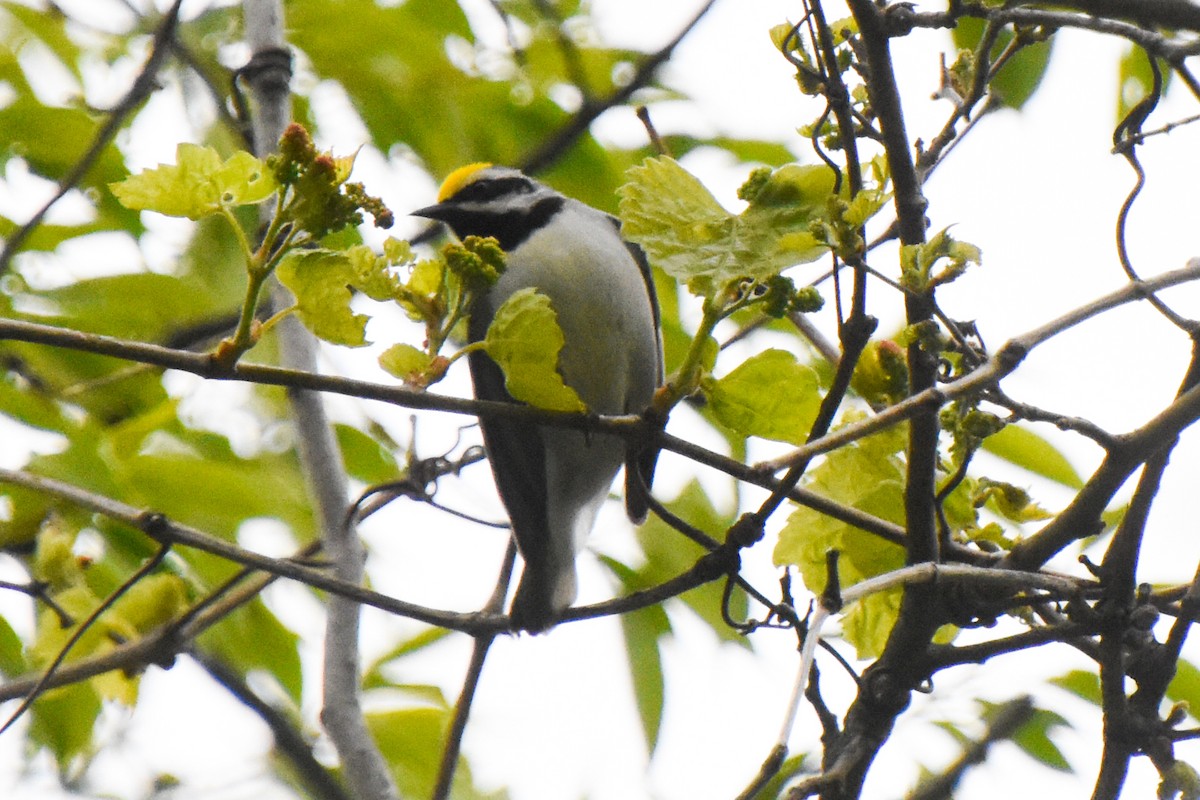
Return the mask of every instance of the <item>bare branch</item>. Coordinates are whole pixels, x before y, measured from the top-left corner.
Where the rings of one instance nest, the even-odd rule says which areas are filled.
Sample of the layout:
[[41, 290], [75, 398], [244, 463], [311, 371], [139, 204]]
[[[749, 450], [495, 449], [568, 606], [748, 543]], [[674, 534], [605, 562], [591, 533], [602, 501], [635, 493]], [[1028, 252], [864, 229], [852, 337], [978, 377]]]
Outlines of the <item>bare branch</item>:
[[1146, 294], [1200, 279], [1200, 259], [1192, 259], [1184, 269], [1171, 271], [1139, 283], [1131, 283], [1115, 291], [1011, 340], [1001, 347], [989, 361], [967, 375], [942, 386], [936, 386], [914, 395], [865, 420], [843, 427], [808, 445], [801, 447], [782, 457], [757, 464], [754, 468], [773, 472], [786, 467], [796, 460], [831, 451], [909, 418], [923, 406], [938, 406], [996, 384], [1014, 370], [1032, 349], [1069, 329], [1120, 305], [1144, 299]]

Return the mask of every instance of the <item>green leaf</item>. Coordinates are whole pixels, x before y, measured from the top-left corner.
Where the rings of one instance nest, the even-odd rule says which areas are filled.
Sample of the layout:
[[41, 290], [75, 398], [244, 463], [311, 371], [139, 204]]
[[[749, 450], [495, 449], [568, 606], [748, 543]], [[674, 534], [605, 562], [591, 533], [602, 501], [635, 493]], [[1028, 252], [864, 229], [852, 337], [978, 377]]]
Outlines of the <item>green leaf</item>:
[[402, 797], [428, 797], [436, 779], [436, 771], [448, 724], [448, 714], [444, 707], [415, 707], [367, 714], [368, 726], [397, 781]]
[[[795, 157], [786, 145], [772, 141], [752, 139], [741, 139], [722, 136], [708, 137], [696, 137], [684, 133], [664, 135], [662, 139], [668, 150], [678, 160], [692, 151], [707, 148], [715, 148], [726, 151], [742, 162], [779, 166], [792, 161]], [[643, 152], [639, 161], [652, 155], [648, 150]]]
[[387, 679], [383, 672], [385, 666], [408, 655], [419, 652], [430, 646], [447, 638], [451, 633], [450, 629], [430, 627], [401, 642], [385, 653], [376, 658], [364, 671], [363, 685], [366, 689], [392, 687], [396, 685], [394, 681]]
[[195, 220], [225, 208], [258, 203], [270, 196], [276, 189], [275, 178], [262, 161], [241, 150], [223, 162], [216, 149], [181, 142], [177, 147], [175, 165], [163, 165], [111, 184], [110, 188], [121, 203], [130, 209], [154, 211], [169, 216], [184, 217]]
[[[60, 453], [34, 456], [24, 468], [30, 473], [58, 479], [112, 498], [119, 495], [108, 466], [98, 452], [102, 441], [91, 428], [86, 428], [70, 440], [68, 448]], [[58, 508], [59, 504], [46, 494], [14, 485], [0, 484], [0, 496], [6, 498], [9, 513], [0, 517], [0, 544], [6, 547], [31, 544], [42, 534], [51, 511], [56, 510], [59, 515], [79, 516], [79, 511], [68, 505]]]
[[107, 613], [120, 619], [140, 634], [145, 634], [160, 626], [176, 619], [187, 606], [187, 590], [185, 582], [178, 576], [166, 573], [146, 576], [125, 592]]
[[[366, 718], [368, 727], [391, 770], [401, 797], [429, 797], [432, 792], [449, 723], [450, 712], [443, 699], [439, 700], [435, 695], [426, 692], [412, 694], [414, 706], [368, 713]], [[460, 756], [449, 795], [456, 800], [498, 800], [504, 795], [483, 793], [475, 786], [471, 772], [465, 760]]]
[[[14, 102], [0, 109], [0, 154], [23, 158], [34, 173], [56, 182], [73, 170], [94, 142], [100, 124], [97, 116], [82, 108], [66, 108], [41, 105], [27, 88]], [[138, 214], [124, 207], [103, 187], [128, 175], [123, 156], [114, 143], [110, 142], [102, 148], [80, 183], [81, 187], [100, 190], [94, 194], [86, 192], [85, 197], [94, 203], [97, 216], [96, 225], [103, 230], [123, 230], [133, 235], [140, 235], [143, 230]], [[14, 85], [22, 83], [24, 79], [10, 73], [4, 76]]]
[[[646, 561], [637, 571], [639, 585], [635, 588], [643, 588], [661, 583], [691, 568], [702, 553], [700, 549], [656, 516], [652, 516], [636, 532]], [[721, 511], [716, 508], [700, 483], [693, 479], [680, 492], [678, 496], [665, 504], [669, 510], [720, 541], [736, 518], [730, 513]], [[749, 646], [748, 640], [725, 623], [721, 611], [723, 588], [720, 582], [708, 582], [677, 597], [721, 639], [745, 647]], [[748, 598], [743, 590], [735, 588], [729, 602], [729, 613], [736, 619], [743, 619], [747, 612]]]
[[972, 744], [974, 740], [953, 723], [949, 721], [942, 720], [932, 722], [933, 725], [941, 730], [951, 737], [959, 746], [966, 747]]
[[799, 363], [792, 353], [776, 349], [768, 349], [748, 359], [723, 378], [706, 382], [703, 388], [713, 413], [720, 422], [740, 434], [799, 444], [805, 441], [818, 412], [821, 400], [818, 390], [818, 376], [812, 369]]
[[[76, 225], [59, 225], [43, 223], [34, 228], [21, 243], [22, 250], [51, 252], [68, 240], [96, 233], [114, 230], [120, 230], [127, 233], [135, 232], [124, 227], [119, 220], [114, 220], [110, 215], [98, 214], [95, 219], [89, 222]], [[21, 226], [9, 218], [0, 216], [0, 237], [7, 239], [15, 235]]]
[[[1036, 42], [1023, 47], [1004, 65], [990, 83], [990, 92], [1009, 107], [1021, 109], [1038, 88], [1048, 66], [1053, 42], [1052, 38], [1046, 41]], [[960, 17], [952, 31], [954, 45], [960, 49], [975, 50], [981, 42], [985, 24], [981, 18]], [[993, 46], [989, 57], [994, 60], [1006, 49], [1013, 38], [1013, 32], [1006, 28], [999, 33]]]
[[789, 266], [814, 260], [827, 251], [810, 232], [811, 223], [824, 211], [836, 181], [835, 173], [826, 166], [786, 165], [769, 174], [742, 215], [734, 215], [725, 210], [696, 178], [668, 157], [651, 158], [628, 171], [629, 182], [621, 188], [620, 212], [624, 236], [644, 247], [651, 261], [700, 296], [712, 296], [718, 288], [737, 278], [766, 279]]
[[83, 78], [78, 64], [84, 52], [73, 40], [67, 30], [69, 16], [54, 5], [47, 8], [33, 8], [14, 2], [5, 2], [0, 5], [7, 17], [4, 22], [14, 28], [19, 27], [21, 32], [12, 29], [6, 30], [6, 37], [11, 44], [24, 45], [23, 40], [30, 36], [34, 37], [48, 48], [56, 57], [59, 63], [73, 75], [78, 82]]
[[65, 434], [77, 430], [79, 422], [68, 415], [64, 407], [58, 403], [41, 387], [32, 385], [27, 381], [14, 382], [13, 377], [0, 378], [0, 413], [31, 427]]
[[656, 749], [662, 719], [665, 685], [662, 660], [658, 645], [659, 639], [670, 631], [670, 625], [665, 612], [661, 606], [651, 606], [621, 615], [620, 619], [626, 644], [626, 651], [633, 679], [635, 698], [650, 753]]
[[[237, 231], [223, 218], [207, 217], [197, 222], [186, 250], [181, 254], [180, 267], [189, 283], [202, 289], [226, 315], [233, 315], [244, 301], [246, 282], [246, 257]], [[253, 230], [257, 224], [256, 209], [249, 207], [234, 209], [234, 216], [240, 221], [242, 231]]]
[[768, 800], [772, 798], [786, 798], [785, 789], [789, 788], [794, 778], [798, 776], [805, 767], [810, 755], [802, 752], [789, 756], [783, 761], [778, 770], [754, 796], [763, 800]]
[[1075, 490], [1081, 488], [1083, 482], [1077, 471], [1060, 451], [1039, 435], [1028, 429], [1016, 424], [1009, 424], [1001, 430], [985, 439], [982, 448], [1010, 463]]
[[120, 495], [141, 506], [152, 507], [171, 518], [218, 536], [232, 537], [246, 520], [258, 517], [274, 518], [283, 521], [298, 539], [306, 539], [313, 529], [310, 503], [293, 453], [242, 458], [232, 453], [197, 452], [198, 437], [159, 431], [145, 437], [131, 437], [130, 444], [141, 443], [142, 449], [116, 461], [113, 466], [121, 485]]
[[280, 622], [258, 599], [239, 607], [199, 637], [199, 644], [245, 674], [253, 670], [261, 670], [272, 676], [293, 702], [300, 705], [303, 686], [303, 676], [298, 647], [300, 638]]
[[1187, 660], [1179, 659], [1176, 663], [1175, 673], [1166, 691], [1166, 697], [1177, 703], [1186, 703], [1193, 717], [1198, 717], [1196, 711], [1200, 711], [1200, 669]]
[[402, 343], [393, 345], [387, 349], [379, 356], [378, 361], [381, 367], [391, 375], [407, 383], [414, 383], [419, 382], [419, 378], [430, 368], [433, 360], [426, 352], [411, 345]]
[[21, 675], [29, 669], [24, 653], [24, 646], [22, 640], [4, 617], [0, 617], [0, 676], [11, 678]]
[[167, 398], [159, 372], [151, 369], [131, 367], [129, 362], [110, 357], [20, 342], [0, 343], [0, 357], [16, 358], [29, 375], [36, 376], [44, 390], [85, 411], [94, 420], [120, 420], [158, 406]]
[[[1123, 120], [1132, 108], [1153, 91], [1154, 78], [1149, 57], [1142, 48], [1130, 43], [1119, 61], [1116, 119], [1118, 123]], [[1162, 91], [1166, 92], [1174, 73], [1170, 66], [1160, 61], [1160, 74], [1162, 78]]]
[[[833, 549], [839, 550], [838, 573], [843, 588], [905, 565], [904, 548], [803, 506], [794, 510], [780, 533], [774, 554], [776, 565], [797, 565], [806, 588], [818, 594], [825, 589], [827, 577], [826, 553]], [[905, 446], [905, 426], [899, 426], [852, 443], [830, 454], [809, 473], [808, 487], [834, 500], [903, 526], [904, 522], [904, 467], [900, 456]], [[860, 659], [877, 656], [895, 619], [900, 589], [873, 594], [847, 607], [843, 621], [844, 638], [856, 647]]]
[[[635, 698], [648, 748], [648, 752], [652, 754], [657, 745], [662, 718], [665, 689], [665, 681], [659, 640], [671, 632], [670, 622], [662, 606], [655, 605], [620, 615], [626, 651]], [[615, 559], [603, 558], [604, 563], [621, 581], [627, 593], [645, 587], [638, 573]]]
[[899, 613], [903, 590], [897, 586], [865, 597], [847, 607], [842, 618], [842, 637], [855, 647], [858, 659], [868, 659], [877, 657], [883, 651]]
[[[1061, 772], [1073, 772], [1072, 767], [1060, 750], [1049, 737], [1050, 731], [1058, 727], [1071, 727], [1061, 715], [1044, 709], [1034, 709], [1029, 720], [1018, 729], [1012, 737], [1012, 741], [1031, 757], [1044, 765]], [[984, 703], [984, 708], [998, 708], [992, 704]]]
[[585, 411], [586, 407], [575, 391], [564, 383], [557, 369], [558, 355], [565, 341], [549, 299], [532, 288], [516, 291], [498, 309], [485, 337], [485, 350], [505, 373], [507, 391], [516, 399], [542, 409], [562, 411]]
[[92, 742], [92, 731], [101, 709], [101, 697], [91, 682], [81, 682], [48, 691], [33, 704], [31, 711], [30, 739], [35, 743], [49, 749], [56, 759], [60, 771], [66, 771], [73, 759], [89, 750]]
[[369, 485], [376, 485], [395, 480], [401, 476], [401, 471], [391, 450], [364, 432], [350, 425], [336, 424], [335, 431], [344, 462], [348, 472], [352, 477]]
[[[42, 323], [140, 341], [165, 342], [185, 326], [211, 321], [212, 317], [229, 311], [229, 306], [224, 305], [195, 278], [140, 272], [85, 280], [48, 290], [23, 292], [15, 296], [37, 311], [20, 316]], [[110, 359], [108, 363], [126, 368], [129, 362]]]
[[[499, 163], [519, 163], [528, 152], [529, 143], [562, 126], [570, 116], [553, 98], [524, 81], [495, 80], [466, 72], [450, 60], [449, 53], [474, 46], [475, 38], [466, 15], [457, 4], [436, 0], [412, 0], [399, 4], [381, 4], [371, 0], [341, 0], [337, 12], [342, 18], [354, 20], [355, 36], [349, 37], [329, 22], [329, 4], [323, 0], [294, 0], [287, 6], [290, 41], [307, 54], [318, 77], [340, 82], [361, 117], [376, 147], [385, 154], [398, 145], [412, 151], [433, 174], [445, 174], [464, 163], [483, 160]], [[561, 181], [566, 165], [541, 176], [570, 196], [592, 203], [607, 190], [610, 200], [615, 181], [605, 166], [612, 160], [589, 134], [576, 142], [569, 157], [573, 181]], [[553, 26], [540, 25], [529, 29], [534, 37], [553, 36]], [[461, 46], [447, 47], [447, 40]], [[409, 112], [420, 107], [420, 115]]]
[[356, 347], [368, 344], [364, 334], [368, 316], [354, 313], [351, 308], [352, 293], [350, 287], [354, 285], [357, 272], [350, 258], [344, 253], [325, 250], [292, 251], [280, 264], [276, 271], [279, 281], [295, 295], [297, 302], [297, 313], [302, 322], [318, 337], [335, 344]]
[[[555, 36], [536, 36], [522, 51], [522, 65], [529, 78], [541, 92], [548, 92], [566, 82], [573, 82], [578, 79], [589, 93], [607, 94], [619, 88], [613, 84], [614, 77], [622, 66], [631, 66], [643, 55], [635, 51], [612, 48], [596, 47], [594, 38], [577, 39], [574, 43], [569, 72], [560, 40]], [[545, 19], [535, 15], [533, 20], [534, 24], [545, 24]], [[556, 10], [556, 14], [562, 14], [562, 10]]]

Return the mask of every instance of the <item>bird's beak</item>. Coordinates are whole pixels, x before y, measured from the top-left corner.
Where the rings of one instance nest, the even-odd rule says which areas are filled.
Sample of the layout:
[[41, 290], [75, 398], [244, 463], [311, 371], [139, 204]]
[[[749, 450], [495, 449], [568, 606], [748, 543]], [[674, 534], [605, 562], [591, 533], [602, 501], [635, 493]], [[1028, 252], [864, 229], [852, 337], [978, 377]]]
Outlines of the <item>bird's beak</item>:
[[446, 221], [447, 207], [443, 204], [433, 204], [410, 212], [410, 216], [415, 216], [440, 221]]

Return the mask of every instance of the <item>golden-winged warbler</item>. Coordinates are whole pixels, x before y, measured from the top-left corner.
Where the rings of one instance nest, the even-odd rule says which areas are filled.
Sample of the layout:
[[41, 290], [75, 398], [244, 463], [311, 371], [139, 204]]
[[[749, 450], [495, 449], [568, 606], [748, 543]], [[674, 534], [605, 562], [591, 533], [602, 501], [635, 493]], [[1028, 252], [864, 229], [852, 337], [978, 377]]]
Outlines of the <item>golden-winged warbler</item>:
[[[457, 236], [493, 236], [507, 253], [507, 267], [495, 285], [474, 303], [467, 330], [471, 342], [483, 339], [497, 309], [512, 293], [531, 286], [549, 298], [565, 340], [558, 362], [559, 372], [592, 412], [606, 415], [639, 413], [647, 409], [663, 375], [657, 305], [649, 266], [639, 248], [622, 240], [617, 219], [559, 193], [516, 170], [487, 164], [470, 164], [451, 173], [440, 188], [437, 203], [411, 213], [447, 224]], [[494, 477], [525, 566], [510, 609], [514, 628], [536, 633], [548, 630], [577, 596], [575, 560], [622, 463], [626, 462], [626, 510], [632, 521], [643, 521], [647, 511], [646, 491], [654, 469], [655, 451], [647, 448], [636, 454], [618, 437], [495, 418], [480, 422]], [[468, 356], [476, 396], [481, 399], [511, 401], [500, 368], [483, 352]]]

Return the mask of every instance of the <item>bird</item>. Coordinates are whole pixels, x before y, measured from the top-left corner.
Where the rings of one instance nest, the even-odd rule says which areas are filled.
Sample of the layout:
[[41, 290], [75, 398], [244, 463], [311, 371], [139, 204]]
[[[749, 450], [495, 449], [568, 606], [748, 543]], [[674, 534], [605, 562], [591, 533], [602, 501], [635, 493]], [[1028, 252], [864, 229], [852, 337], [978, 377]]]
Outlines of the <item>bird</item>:
[[[495, 284], [472, 302], [467, 328], [469, 342], [482, 341], [497, 309], [512, 293], [531, 287], [548, 297], [565, 339], [557, 367], [565, 383], [576, 391], [590, 412], [606, 415], [638, 414], [647, 410], [664, 375], [659, 310], [650, 266], [640, 247], [622, 238], [618, 219], [560, 193], [513, 168], [477, 162], [455, 170], [442, 182], [436, 203], [410, 213], [446, 224], [460, 239], [471, 235], [494, 237], [507, 255], [507, 266]], [[547, 632], [577, 597], [576, 559], [623, 463], [626, 467], [625, 504], [628, 517], [638, 524], [646, 519], [657, 450], [649, 446], [630, 446], [616, 436], [486, 416], [480, 420], [485, 449], [524, 567], [509, 610], [513, 631]], [[472, 351], [467, 357], [477, 399], [512, 402], [500, 368], [484, 351]]]

